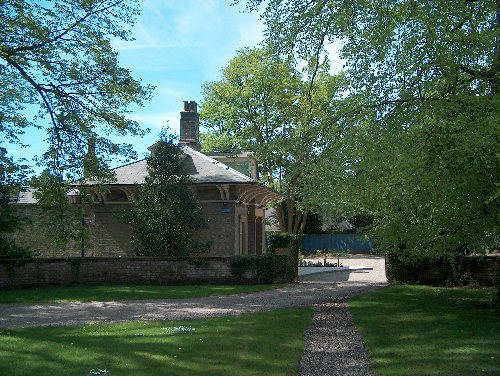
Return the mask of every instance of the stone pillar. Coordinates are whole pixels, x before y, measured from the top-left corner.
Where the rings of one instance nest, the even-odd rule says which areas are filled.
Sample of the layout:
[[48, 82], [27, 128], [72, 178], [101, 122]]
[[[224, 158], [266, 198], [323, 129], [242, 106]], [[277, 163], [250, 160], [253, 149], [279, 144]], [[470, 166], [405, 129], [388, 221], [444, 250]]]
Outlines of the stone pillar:
[[256, 249], [256, 242], [257, 228], [256, 217], [252, 216], [253, 217], [248, 217], [248, 254], [257, 254]]
[[265, 246], [263, 234], [264, 230], [264, 222], [262, 217], [256, 217], [255, 229], [256, 233], [256, 254], [262, 254], [264, 250], [264, 244]]

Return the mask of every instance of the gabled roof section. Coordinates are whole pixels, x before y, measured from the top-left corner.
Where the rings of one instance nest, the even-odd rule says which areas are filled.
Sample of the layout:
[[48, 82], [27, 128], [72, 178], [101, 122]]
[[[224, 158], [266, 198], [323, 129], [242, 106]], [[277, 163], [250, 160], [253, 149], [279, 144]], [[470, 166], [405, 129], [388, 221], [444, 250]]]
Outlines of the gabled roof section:
[[25, 188], [24, 188], [18, 192], [17, 196], [11, 198], [10, 202], [12, 203], [19, 204], [35, 204], [39, 201], [33, 197], [33, 193], [37, 190], [36, 189], [29, 187]]
[[210, 157], [187, 146], [181, 146], [181, 150], [190, 157], [185, 159], [184, 163], [186, 166], [189, 174], [193, 179], [195, 183], [213, 183], [224, 184], [231, 183], [235, 184], [240, 183], [255, 183], [255, 180], [240, 172]]
[[[221, 184], [256, 183], [253, 179], [242, 173], [210, 157], [187, 146], [180, 146], [185, 156], [182, 163], [186, 166], [188, 173], [196, 183], [214, 183]], [[116, 181], [111, 184], [115, 185], [127, 185], [140, 184], [144, 183], [147, 172], [147, 158], [139, 161], [132, 163], [113, 169], [116, 175]]]
[[113, 169], [116, 175], [116, 181], [111, 184], [115, 185], [127, 185], [140, 184], [144, 183], [146, 175], [148, 175], [147, 170], [147, 159], [143, 159], [136, 162], [130, 163], [120, 167]]

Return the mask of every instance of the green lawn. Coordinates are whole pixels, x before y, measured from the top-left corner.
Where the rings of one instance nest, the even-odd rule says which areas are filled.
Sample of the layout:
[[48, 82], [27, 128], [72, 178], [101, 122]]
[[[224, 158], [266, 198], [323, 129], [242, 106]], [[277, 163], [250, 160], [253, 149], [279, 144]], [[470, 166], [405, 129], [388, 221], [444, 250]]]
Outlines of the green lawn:
[[97, 323], [85, 326], [12, 329], [0, 331], [0, 374], [12, 376], [23, 375], [71, 375], [80, 376], [94, 374], [147, 376], [176, 375], [202, 376], [217, 375], [267, 375], [280, 376], [297, 375], [303, 344], [303, 333], [310, 322], [313, 312], [313, 307], [296, 308], [210, 319], [158, 322], [139, 322], [120, 324]]
[[[98, 374], [105, 369], [108, 375], [296, 375], [303, 344], [303, 334], [312, 317], [312, 307], [303, 307], [229, 317], [171, 322], [138, 322], [122, 324], [95, 323], [88, 326], [17, 329], [4, 329], [0, 331], [0, 375], [81, 375]], [[454, 376], [459, 375], [500, 375], [500, 315], [486, 307], [495, 291], [490, 289], [434, 288], [422, 286], [391, 286], [349, 299], [349, 306], [371, 357], [374, 372], [379, 376], [390, 375]], [[13, 301], [52, 301], [174, 298], [202, 296], [249, 291], [280, 286], [101, 286], [88, 288], [48, 289], [8, 291], [0, 291], [0, 299]]]
[[373, 370], [378, 376], [391, 375], [420, 375], [424, 376], [443, 375], [447, 376], [464, 375], [500, 375], [500, 315], [486, 307], [495, 290], [487, 289], [437, 288], [421, 286], [392, 286], [361, 295], [349, 300], [349, 304], [356, 325], [361, 333], [373, 363]]
[[251, 292], [284, 287], [284, 283], [280, 285], [249, 285], [227, 286], [204, 285], [195, 286], [104, 286], [53, 288], [25, 289], [17, 290], [0, 290], [0, 304], [15, 303], [65, 302], [78, 301], [98, 301], [123, 300], [169, 299], [194, 298], [200, 297]]

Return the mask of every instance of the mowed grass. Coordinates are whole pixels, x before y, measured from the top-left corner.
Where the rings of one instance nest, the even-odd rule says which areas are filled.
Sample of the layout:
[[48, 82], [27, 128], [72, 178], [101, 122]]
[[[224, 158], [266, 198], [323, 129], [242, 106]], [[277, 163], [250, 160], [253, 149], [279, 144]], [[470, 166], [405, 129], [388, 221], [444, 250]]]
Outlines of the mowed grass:
[[303, 333], [312, 319], [313, 307], [299, 307], [244, 315], [205, 319], [161, 322], [137, 322], [121, 324], [96, 323], [86, 326], [9, 329], [0, 331], [0, 374], [12, 376], [23, 375], [78, 375], [101, 374], [126, 376], [175, 375], [205, 376], [214, 375], [297, 375], [303, 344]]
[[368, 349], [373, 365], [372, 369], [378, 376], [391, 375], [444, 375], [448, 376], [463, 375], [500, 375], [500, 315], [487, 308], [487, 304], [496, 290], [485, 289], [434, 288], [422, 286], [392, 286], [355, 297], [348, 301], [356, 324]]
[[10, 290], [0, 290], [0, 304], [19, 303], [66, 302], [81, 301], [81, 302], [94, 301], [128, 300], [171, 299], [194, 298], [227, 294], [232, 294], [253, 292], [283, 287], [284, 283], [279, 285], [249, 285], [227, 286], [206, 285], [192, 286], [106, 286], [92, 286], [57, 288], [41, 288]]

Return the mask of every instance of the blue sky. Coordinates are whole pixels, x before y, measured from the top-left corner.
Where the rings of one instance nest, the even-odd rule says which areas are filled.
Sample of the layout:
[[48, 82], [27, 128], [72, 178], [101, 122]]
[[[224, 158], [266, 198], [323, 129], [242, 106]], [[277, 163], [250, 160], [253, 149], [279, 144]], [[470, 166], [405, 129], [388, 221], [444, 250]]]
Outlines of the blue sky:
[[[156, 142], [161, 127], [167, 125], [178, 134], [180, 115], [185, 100], [200, 102], [202, 98], [202, 84], [221, 79], [221, 71], [241, 48], [257, 46], [263, 39], [264, 24], [257, 13], [244, 13], [244, 3], [230, 6], [232, 0], [144, 0], [141, 4], [141, 13], [131, 31], [135, 41], [130, 42], [116, 41], [113, 46], [119, 53], [120, 65], [130, 70], [135, 79], [141, 79], [143, 83], [155, 85], [153, 99], [142, 107], [131, 107], [130, 119], [138, 121], [142, 128], [148, 128], [152, 131], [143, 138], [134, 137], [112, 138], [117, 142], [131, 143], [142, 159], [148, 147]], [[16, 159], [24, 157], [29, 160], [45, 151], [46, 147], [42, 141], [45, 137], [44, 133], [32, 130], [26, 133], [22, 141], [31, 145], [30, 148], [9, 147], [9, 153]]]
[[167, 124], [178, 133], [180, 116], [184, 100], [200, 102], [202, 98], [202, 84], [221, 79], [221, 70], [236, 54], [238, 49], [249, 46], [255, 46], [262, 41], [264, 26], [257, 14], [243, 13], [244, 4], [230, 6], [231, 0], [190, 0], [186, 1], [172, 0], [161, 1], [155, 0], [145, 0], [141, 5], [142, 12], [133, 29], [133, 36], [137, 39], [132, 42], [118, 42], [114, 46], [119, 53], [121, 65], [131, 70], [135, 78], [141, 78], [143, 82], [155, 85], [154, 98], [142, 108], [132, 108], [133, 112], [130, 117], [138, 122], [144, 127], [151, 128], [151, 133], [142, 140], [129, 139], [134, 145], [139, 154], [156, 141], [159, 130]]

